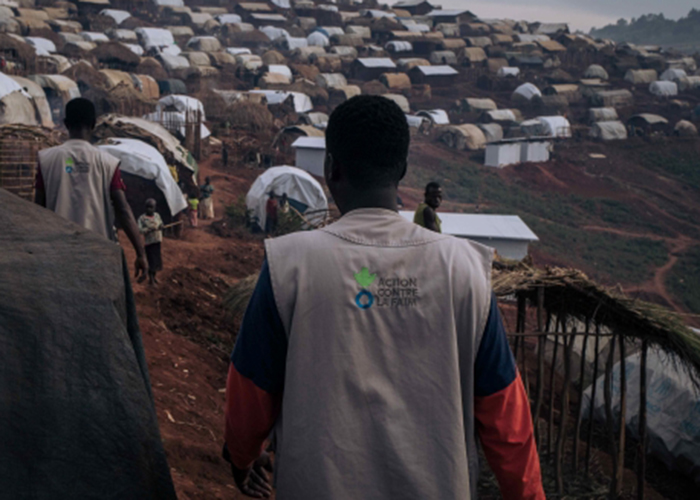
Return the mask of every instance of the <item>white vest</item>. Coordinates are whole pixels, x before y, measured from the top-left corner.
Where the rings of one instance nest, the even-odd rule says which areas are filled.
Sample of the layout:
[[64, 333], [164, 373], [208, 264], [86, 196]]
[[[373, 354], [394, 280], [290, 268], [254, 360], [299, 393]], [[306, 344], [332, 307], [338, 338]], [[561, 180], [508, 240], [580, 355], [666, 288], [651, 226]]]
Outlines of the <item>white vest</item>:
[[473, 412], [474, 362], [490, 309], [492, 250], [479, 244], [430, 231], [404, 220], [397, 212], [381, 209], [363, 209], [350, 212], [337, 222], [321, 230], [297, 233], [265, 242], [275, 300], [288, 340], [283, 407], [276, 429], [277, 447], [277, 499], [385, 500], [469, 500], [476, 486], [478, 463]]
[[120, 160], [82, 140], [68, 140], [63, 145], [39, 151], [39, 161], [46, 194], [46, 204], [47, 208], [85, 228], [92, 230], [112, 240], [116, 239], [114, 232], [114, 216], [110, 193], [111, 182]]

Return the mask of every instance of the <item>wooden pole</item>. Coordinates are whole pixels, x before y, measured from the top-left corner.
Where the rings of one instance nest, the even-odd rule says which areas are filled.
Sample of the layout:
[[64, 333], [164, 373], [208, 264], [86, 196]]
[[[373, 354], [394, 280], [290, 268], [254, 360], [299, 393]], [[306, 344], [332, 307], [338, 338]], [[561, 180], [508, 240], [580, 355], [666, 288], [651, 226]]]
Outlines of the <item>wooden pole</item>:
[[617, 453], [612, 407], [612, 370], [614, 362], [614, 356], [616, 339], [614, 336], [609, 345], [609, 354], [605, 369], [605, 378], [604, 389], [605, 405], [606, 421], [611, 459], [613, 467], [613, 471], [610, 484], [609, 494], [611, 499], [615, 498], [617, 475], [617, 467], [618, 463], [616, 459]]
[[639, 442], [637, 455], [639, 458], [639, 464], [637, 474], [637, 496], [638, 500], [645, 500], [645, 494], [646, 453], [647, 429], [647, 356], [648, 342], [645, 338], [642, 342], [642, 347], [640, 365], [640, 395], [639, 418]]
[[578, 472], [579, 462], [580, 434], [582, 423], [582, 403], [585, 380], [585, 370], [586, 362], [587, 346], [590, 334], [590, 321], [587, 317], [585, 324], [585, 334], [583, 338], [583, 345], [581, 355], [579, 378], [578, 398], [574, 442], [574, 456], [573, 458], [574, 472]]
[[[523, 336], [521, 340], [521, 360], [523, 384], [529, 401], [529, 395], [530, 391], [529, 384], [529, 377], [526, 362], [527, 362], [525, 344], [526, 338]], [[518, 298], [518, 316], [519, 332], [523, 334], [526, 330], [527, 303], [525, 295], [521, 294]]]
[[571, 359], [575, 340], [575, 336], [568, 337], [568, 344], [566, 337], [564, 340], [565, 353], [564, 358], [565, 371], [563, 389], [560, 408], [560, 422], [559, 431], [557, 439], [555, 466], [557, 481], [557, 490], [560, 496], [564, 494], [563, 470], [564, 449], [565, 445], [567, 422], [569, 407], [570, 384], [571, 382]]
[[551, 455], [554, 438], [554, 405], [556, 385], [555, 382], [555, 369], [557, 358], [559, 342], [558, 341], [559, 337], [557, 334], [561, 320], [560, 317], [557, 317], [555, 328], [554, 343], [552, 361], [550, 372], [550, 388], [549, 411], [548, 432], [547, 453]]
[[[539, 419], [544, 393], [544, 373], [545, 369], [544, 360], [544, 353], [546, 346], [546, 337], [542, 336], [538, 338], [538, 362], [536, 388], [535, 395], [535, 399], [533, 407], [533, 418], [535, 438], [537, 445], [538, 452], [540, 451], [541, 443], [541, 433]], [[544, 328], [549, 328], [549, 318], [545, 327], [544, 322], [544, 287], [539, 287], [537, 294], [537, 323], [538, 331], [542, 332]]]
[[[590, 464], [590, 458], [592, 443], [594, 409], [597, 387], [598, 370], [600, 354], [599, 347], [600, 336], [596, 335], [594, 348], [595, 352], [591, 396], [588, 419], [588, 431], [586, 455], [585, 473], [588, 477]], [[600, 327], [596, 322], [596, 332], [600, 333]]]
[[625, 454], [626, 432], [626, 362], [625, 337], [621, 333], [619, 336], [620, 352], [620, 418], [618, 456], [618, 465], [616, 471], [617, 473], [615, 497], [620, 498], [622, 494], [624, 478]]

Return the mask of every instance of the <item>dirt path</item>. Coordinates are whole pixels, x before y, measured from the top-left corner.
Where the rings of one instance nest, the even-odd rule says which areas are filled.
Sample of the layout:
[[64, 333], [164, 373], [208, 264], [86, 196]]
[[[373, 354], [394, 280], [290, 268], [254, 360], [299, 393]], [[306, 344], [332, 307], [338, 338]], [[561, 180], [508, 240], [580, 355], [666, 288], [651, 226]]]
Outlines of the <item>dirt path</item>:
[[678, 255], [682, 254], [698, 242], [688, 237], [682, 236], [675, 238], [665, 237], [649, 233], [636, 233], [619, 229], [596, 226], [584, 226], [583, 229], [590, 231], [594, 231], [605, 232], [631, 238], [644, 238], [659, 241], [664, 241], [670, 246], [669, 251], [669, 260], [662, 266], [655, 269], [653, 278], [639, 285], [625, 288], [625, 292], [629, 294], [640, 293], [648, 293], [655, 294], [666, 302], [670, 308], [679, 313], [685, 313], [685, 309], [677, 304], [675, 300], [668, 291], [666, 285], [666, 281], [668, 274], [677, 263], [679, 259]]

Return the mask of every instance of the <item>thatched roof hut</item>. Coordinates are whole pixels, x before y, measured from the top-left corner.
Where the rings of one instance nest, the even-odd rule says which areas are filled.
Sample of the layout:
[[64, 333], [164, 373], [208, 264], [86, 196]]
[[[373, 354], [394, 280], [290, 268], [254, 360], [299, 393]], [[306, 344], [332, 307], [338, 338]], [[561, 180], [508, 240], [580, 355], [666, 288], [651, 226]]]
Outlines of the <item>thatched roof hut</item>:
[[440, 129], [438, 136], [439, 140], [445, 143], [448, 147], [460, 150], [471, 150], [473, 151], [485, 148], [486, 144], [486, 138], [482, 130], [477, 126], [473, 124], [463, 124], [461, 125], [447, 126]]
[[36, 53], [34, 48], [27, 43], [9, 35], [0, 33], [0, 54], [4, 57], [6, 61], [27, 72], [34, 72], [36, 64]]
[[97, 46], [90, 54], [93, 57], [103, 65], [111, 69], [116, 69], [124, 71], [135, 71], [141, 62], [141, 58], [123, 44], [118, 42], [108, 42]]
[[134, 72], [140, 74], [144, 74], [150, 76], [156, 80], [165, 80], [169, 77], [167, 73], [159, 61], [151, 57], [141, 58], [139, 65], [136, 67]]
[[62, 73], [64, 75], [76, 82], [80, 90], [81, 94], [92, 88], [108, 88], [110, 84], [106, 75], [100, 72], [87, 62], [83, 61], [80, 61]]
[[379, 80], [385, 87], [391, 91], [401, 91], [411, 89], [411, 81], [408, 75], [404, 73], [385, 73], [380, 76]]

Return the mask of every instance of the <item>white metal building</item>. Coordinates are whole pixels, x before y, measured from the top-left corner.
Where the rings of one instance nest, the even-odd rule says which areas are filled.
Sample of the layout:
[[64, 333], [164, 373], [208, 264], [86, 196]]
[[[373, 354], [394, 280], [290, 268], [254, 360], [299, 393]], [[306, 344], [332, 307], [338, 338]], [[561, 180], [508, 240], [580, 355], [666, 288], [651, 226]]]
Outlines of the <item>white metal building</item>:
[[[528, 255], [528, 247], [531, 242], [539, 241], [539, 239], [519, 216], [480, 214], [446, 213], [438, 212], [443, 233], [475, 241], [495, 249], [501, 257], [514, 260], [521, 260]], [[400, 214], [409, 221], [413, 221], [414, 211], [401, 211]]]
[[544, 138], [531, 138], [528, 140], [506, 140], [489, 143], [486, 146], [485, 159], [484, 166], [502, 168], [506, 166], [520, 163], [537, 162], [545, 162], [549, 161], [552, 147], [552, 142]]
[[299, 137], [292, 145], [296, 152], [295, 166], [312, 174], [319, 177], [324, 177], [325, 145], [325, 137]]

